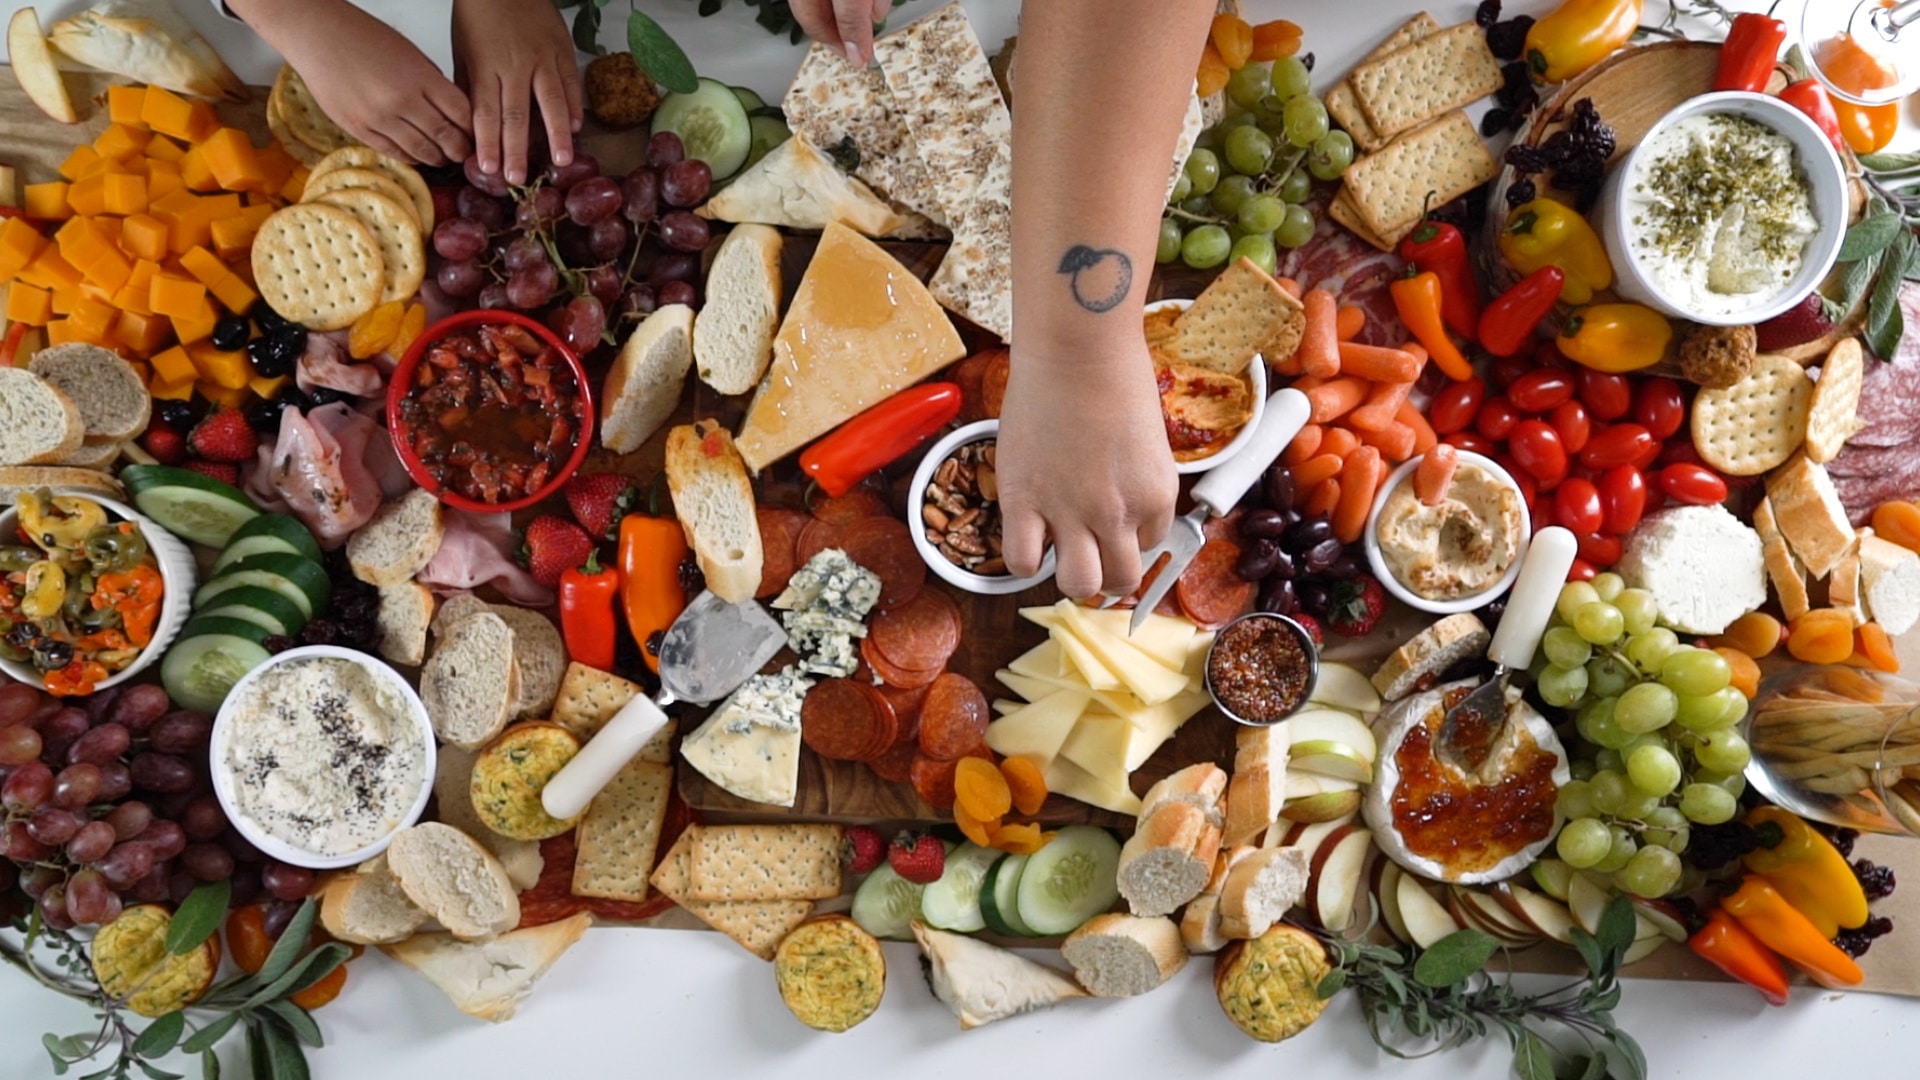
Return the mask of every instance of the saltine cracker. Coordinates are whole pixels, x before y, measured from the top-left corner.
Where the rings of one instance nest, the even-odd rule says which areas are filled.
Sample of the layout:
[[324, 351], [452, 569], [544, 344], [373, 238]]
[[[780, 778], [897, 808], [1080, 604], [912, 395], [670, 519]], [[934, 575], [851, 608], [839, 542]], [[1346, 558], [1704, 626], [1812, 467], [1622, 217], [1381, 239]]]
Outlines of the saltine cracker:
[[1430, 205], [1441, 205], [1495, 178], [1499, 168], [1464, 111], [1455, 110], [1413, 132], [1401, 136], [1380, 151], [1357, 160], [1345, 175], [1346, 189], [1369, 229], [1383, 240], [1422, 220]]
[[1389, 55], [1360, 65], [1348, 78], [1356, 98], [1376, 136], [1387, 139], [1418, 126], [1443, 113], [1484, 98], [1500, 89], [1504, 82], [1499, 63], [1487, 46], [1485, 34], [1477, 24], [1466, 23], [1430, 36]]
[[840, 894], [842, 829], [834, 824], [755, 824], [702, 827], [689, 855], [689, 896], [703, 900], [818, 900]]
[[[1347, 131], [1361, 151], [1370, 152], [1378, 149], [1389, 141], [1373, 130], [1360, 106], [1350, 81], [1344, 79], [1325, 94], [1324, 104], [1336, 123]], [[1429, 13], [1422, 12], [1398, 30], [1381, 45], [1361, 59], [1363, 64], [1389, 55], [1438, 33], [1442, 27]]]

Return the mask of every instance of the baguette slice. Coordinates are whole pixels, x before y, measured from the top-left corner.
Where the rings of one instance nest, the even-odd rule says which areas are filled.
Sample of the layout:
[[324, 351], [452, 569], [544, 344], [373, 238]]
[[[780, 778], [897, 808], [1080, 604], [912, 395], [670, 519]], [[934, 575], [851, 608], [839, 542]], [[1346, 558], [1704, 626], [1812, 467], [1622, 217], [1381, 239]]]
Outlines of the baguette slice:
[[399, 666], [416, 667], [424, 662], [428, 631], [434, 609], [434, 594], [426, 587], [410, 580], [380, 590], [378, 611], [376, 618], [378, 651], [385, 659]]
[[386, 944], [404, 940], [428, 920], [428, 914], [410, 900], [392, 873], [383, 854], [365, 862], [354, 872], [336, 876], [322, 889], [319, 916], [322, 925], [333, 938], [355, 944]]
[[1867, 529], [1861, 531], [1859, 552], [1865, 598], [1870, 615], [1890, 636], [1905, 633], [1920, 617], [1920, 554], [1880, 538]]
[[1868, 618], [1864, 604], [1864, 592], [1861, 579], [1861, 564], [1857, 546], [1844, 555], [1828, 578], [1828, 606], [1845, 613], [1856, 628], [1865, 623]]
[[409, 581], [432, 560], [440, 546], [444, 531], [441, 503], [432, 493], [416, 488], [400, 498], [386, 502], [366, 525], [354, 532], [347, 544], [348, 562], [355, 577], [378, 588], [387, 588]]
[[1187, 904], [1182, 913], [1179, 930], [1183, 945], [1190, 954], [1198, 955], [1215, 953], [1226, 947], [1230, 940], [1222, 933], [1218, 894], [1202, 893]]
[[1306, 852], [1298, 848], [1284, 847], [1256, 850], [1232, 866], [1220, 896], [1221, 933], [1230, 938], [1249, 939], [1260, 936], [1304, 897], [1309, 878], [1309, 864]]
[[1753, 525], [1762, 542], [1763, 564], [1788, 622], [1796, 619], [1810, 610], [1811, 605], [1805, 569], [1779, 530], [1770, 499], [1762, 498], [1753, 511]]
[[783, 283], [780, 263], [782, 244], [780, 233], [769, 225], [745, 224], [734, 226], [720, 246], [705, 282], [708, 300], [693, 322], [693, 352], [698, 376], [717, 392], [730, 395], [746, 394], [758, 385], [772, 360], [774, 335], [778, 327]]
[[85, 434], [85, 425], [79, 407], [66, 393], [24, 368], [0, 367], [0, 465], [27, 465], [58, 462], [72, 455], [82, 447]]
[[495, 833], [480, 820], [472, 799], [471, 782], [477, 754], [448, 745], [440, 748], [437, 755], [434, 785], [438, 820], [474, 838], [499, 861], [516, 891], [530, 889], [537, 883], [545, 864], [538, 842], [514, 840]]
[[1786, 464], [1779, 467], [1767, 479], [1767, 498], [1781, 534], [1810, 574], [1819, 579], [1830, 574], [1853, 546], [1855, 535], [1843, 504], [1825, 467], [1811, 461], [1804, 453], [1796, 453]]
[[513, 632], [497, 614], [483, 611], [452, 625], [420, 672], [420, 695], [440, 739], [462, 749], [477, 750], [501, 732], [510, 717], [518, 680]]
[[1202, 809], [1209, 824], [1219, 824], [1222, 820], [1220, 801], [1226, 791], [1229, 780], [1227, 773], [1211, 762], [1199, 762], [1176, 771], [1150, 787], [1142, 799], [1139, 817], [1145, 819], [1164, 803], [1187, 803]]
[[1460, 613], [1441, 619], [1422, 631], [1392, 653], [1373, 674], [1371, 681], [1384, 700], [1390, 702], [1437, 684], [1444, 672], [1458, 662], [1484, 653], [1491, 642], [1491, 635], [1481, 621], [1471, 613]]
[[1229, 847], [1253, 843], [1278, 817], [1284, 802], [1290, 739], [1289, 725], [1284, 722], [1264, 727], [1242, 727], [1237, 731], [1234, 770], [1227, 792], [1223, 842]]
[[91, 493], [122, 501], [126, 499], [125, 490], [117, 479], [103, 472], [67, 466], [0, 466], [0, 509], [13, 505], [21, 493], [43, 487], [59, 489], [77, 489], [82, 493]]
[[935, 997], [948, 1006], [959, 1019], [963, 1029], [971, 1029], [997, 1020], [1053, 1005], [1065, 1000], [1088, 997], [1087, 991], [1063, 973], [1002, 948], [962, 935], [933, 929], [917, 919], [911, 929], [927, 963], [926, 978]]
[[538, 981], [568, 948], [578, 941], [592, 922], [591, 914], [583, 912], [561, 921], [512, 932], [485, 942], [465, 942], [443, 933], [421, 934], [395, 944], [381, 946], [384, 953], [413, 969], [442, 990], [465, 1013], [490, 1022], [510, 1020]]
[[107, 470], [121, 455], [125, 443], [112, 440], [96, 441], [90, 436], [82, 444], [80, 449], [57, 464], [62, 466], [94, 470]]
[[1096, 997], [1127, 997], [1145, 993], [1162, 985], [1184, 966], [1188, 958], [1179, 927], [1166, 917], [1146, 918], [1116, 913], [1096, 915], [1067, 937], [1062, 946], [1062, 955], [1074, 967], [1077, 980]]
[[715, 420], [705, 420], [676, 427], [670, 431], [665, 451], [665, 469], [673, 503], [710, 590], [729, 604], [751, 600], [761, 583], [763, 552], [753, 491], [747, 469], [727, 432]]
[[408, 899], [461, 939], [489, 938], [513, 928], [520, 920], [520, 906], [516, 892], [503, 867], [480, 843], [457, 829], [439, 822], [424, 822], [396, 833], [386, 855], [388, 866]]
[[1207, 811], [1188, 802], [1166, 802], [1147, 812], [1122, 848], [1117, 871], [1117, 887], [1135, 915], [1154, 916], [1170, 914], [1204, 889], [1214, 864], [1215, 852], [1199, 850], [1210, 835], [1217, 850], [1219, 832], [1207, 819]]
[[676, 304], [658, 308], [630, 335], [608, 373], [602, 392], [600, 430], [602, 446], [621, 455], [637, 450], [671, 417], [681, 398], [687, 372], [693, 364], [692, 336], [695, 316], [688, 305]]
[[39, 350], [29, 362], [28, 369], [67, 395], [80, 411], [85, 437], [103, 443], [114, 443], [137, 436], [146, 428], [151, 412], [151, 398], [143, 381], [129, 363], [114, 352], [96, 345], [74, 342]]
[[516, 718], [547, 718], [552, 709], [564, 673], [569, 662], [563, 637], [552, 621], [540, 612], [507, 604], [489, 605], [489, 610], [501, 618], [512, 632], [516, 665], [520, 676], [512, 707]]

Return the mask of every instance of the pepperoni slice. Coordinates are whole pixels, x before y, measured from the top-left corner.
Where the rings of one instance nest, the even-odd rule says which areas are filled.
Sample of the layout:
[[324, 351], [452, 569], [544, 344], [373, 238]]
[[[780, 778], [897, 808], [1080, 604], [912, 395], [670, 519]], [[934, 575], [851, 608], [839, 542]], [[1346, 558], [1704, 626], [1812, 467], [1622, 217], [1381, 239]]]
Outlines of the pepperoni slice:
[[1180, 608], [1190, 620], [1203, 629], [1217, 629], [1249, 609], [1254, 599], [1257, 586], [1238, 577], [1235, 568], [1240, 556], [1240, 548], [1230, 541], [1214, 540], [1204, 543], [1172, 590]]
[[867, 683], [856, 683], [870, 699], [875, 722], [872, 739], [862, 755], [862, 760], [870, 762], [889, 751], [898, 740], [900, 725], [898, 716], [892, 703], [877, 686]]
[[1245, 513], [1242, 509], [1236, 508], [1225, 515], [1216, 517], [1210, 517], [1202, 526], [1202, 532], [1205, 539], [1210, 541], [1217, 540], [1232, 541], [1236, 542], [1240, 539], [1239, 524]]
[[917, 737], [922, 755], [935, 760], [952, 761], [964, 756], [982, 742], [993, 714], [987, 699], [978, 686], [965, 676], [950, 672], [939, 676], [930, 687], [922, 708], [921, 721]]
[[798, 511], [758, 506], [756, 513], [763, 550], [763, 574], [756, 598], [772, 597], [784, 590], [791, 575], [798, 566], [797, 545], [800, 534], [813, 519]]
[[[930, 806], [943, 812], [951, 811], [956, 799], [954, 785], [957, 760], [941, 761], [916, 753], [909, 768], [909, 778], [919, 798]], [[984, 744], [979, 744], [957, 757], [980, 757], [991, 762], [995, 761], [993, 754]]]
[[912, 600], [923, 591], [928, 569], [914, 545], [908, 525], [893, 517], [867, 517], [839, 526], [840, 545], [850, 559], [878, 576], [882, 586], [878, 607], [891, 608]]
[[861, 657], [873, 673], [889, 686], [904, 689], [929, 687], [944, 671], [944, 665], [928, 669], [905, 669], [893, 664], [875, 647], [873, 637], [861, 640]]
[[868, 639], [885, 659], [897, 667], [914, 670], [938, 669], [944, 666], [958, 647], [961, 639], [962, 621], [958, 608], [944, 592], [937, 589], [924, 589], [916, 598], [895, 607], [877, 612], [871, 619]]
[[812, 513], [818, 519], [832, 524], [843, 525], [863, 518], [891, 516], [891, 511], [883, 495], [870, 486], [863, 484], [851, 489], [841, 496], [818, 498], [811, 506]]
[[961, 423], [971, 423], [989, 418], [984, 408], [983, 391], [985, 371], [998, 351], [993, 350], [975, 353], [963, 359], [943, 373], [942, 378], [954, 383], [960, 387], [962, 394], [962, 409], [958, 418]]
[[806, 524], [798, 535], [795, 544], [794, 558], [796, 569], [806, 564], [820, 551], [841, 546], [838, 525], [815, 518]]
[[1010, 375], [1010, 352], [1004, 348], [994, 351], [983, 372], [981, 398], [983, 411], [988, 418], [998, 418], [1001, 414]]
[[[1164, 555], [1151, 566], [1145, 568], [1141, 584], [1135, 592], [1113, 604], [1115, 608], [1130, 609], [1137, 607], [1140, 598], [1144, 596], [1155, 580], [1161, 568], [1167, 564]], [[1169, 590], [1156, 605], [1155, 613], [1170, 617], [1185, 617], [1177, 601], [1174, 590]]]
[[917, 744], [917, 735], [923, 704], [929, 692], [931, 683], [926, 686], [911, 688], [897, 688], [890, 685], [884, 685], [877, 688], [883, 697], [887, 698], [893, 708], [897, 722], [897, 732], [895, 738], [895, 746], [905, 743]]
[[[801, 717], [803, 742], [822, 757], [834, 760], [861, 761], [880, 737], [881, 720], [876, 714], [875, 699], [859, 684], [847, 679], [825, 679], [810, 689], [803, 702]], [[890, 730], [884, 737], [891, 739]]]
[[912, 765], [919, 756], [917, 742], [906, 740], [897, 744], [892, 748], [868, 763], [874, 773], [882, 779], [894, 783], [909, 783], [912, 778]]

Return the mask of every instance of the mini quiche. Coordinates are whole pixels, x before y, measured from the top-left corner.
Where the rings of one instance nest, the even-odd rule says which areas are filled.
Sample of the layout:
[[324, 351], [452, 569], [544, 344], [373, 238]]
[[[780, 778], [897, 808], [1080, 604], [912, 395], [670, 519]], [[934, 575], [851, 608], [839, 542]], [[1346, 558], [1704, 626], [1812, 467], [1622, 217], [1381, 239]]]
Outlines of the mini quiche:
[[516, 725], [507, 729], [480, 753], [473, 766], [470, 791], [474, 812], [489, 829], [512, 840], [536, 841], [554, 837], [574, 827], [578, 819], [560, 821], [547, 814], [540, 799], [545, 786], [581, 749], [578, 738], [560, 725], [542, 722]]
[[1331, 971], [1324, 946], [1309, 933], [1282, 922], [1250, 941], [1233, 942], [1215, 961], [1214, 984], [1221, 1007], [1231, 1021], [1253, 1039], [1266, 1042], [1280, 1042], [1303, 1031], [1319, 1017], [1326, 1004], [1317, 991], [1320, 983]]
[[114, 998], [125, 998], [128, 1007], [141, 1016], [155, 1018], [184, 1008], [198, 1001], [212, 983], [220, 963], [218, 934], [208, 938], [202, 945], [182, 955], [170, 955], [165, 944], [172, 918], [165, 906], [152, 904], [129, 907], [96, 934], [91, 944], [91, 964], [102, 991]]
[[878, 1008], [885, 989], [885, 962], [878, 941], [846, 916], [830, 915], [811, 920], [794, 930], [782, 941], [773, 959], [781, 999], [799, 1020], [810, 1027], [827, 1032], [843, 1032], [862, 1022]]

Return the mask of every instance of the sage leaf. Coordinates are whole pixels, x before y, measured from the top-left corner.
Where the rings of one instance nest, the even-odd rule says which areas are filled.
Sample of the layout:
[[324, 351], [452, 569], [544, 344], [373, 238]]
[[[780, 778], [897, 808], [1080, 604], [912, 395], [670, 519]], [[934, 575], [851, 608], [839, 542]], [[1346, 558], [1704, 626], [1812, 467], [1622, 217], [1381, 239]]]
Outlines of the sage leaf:
[[1900, 238], [1887, 253], [1886, 261], [1869, 300], [1866, 324], [1864, 330], [1868, 349], [1883, 360], [1891, 360], [1898, 348], [1905, 331], [1904, 314], [1900, 300], [1900, 292], [1908, 262], [1920, 248], [1911, 233], [1903, 231]]
[[269, 1001], [280, 999], [303, 990], [317, 982], [346, 960], [350, 953], [347, 947], [338, 943], [330, 943], [301, 958], [290, 970], [255, 993], [239, 1006], [237, 1011], [243, 1012], [257, 1008]]
[[1601, 1054], [1593, 1054], [1586, 1058], [1584, 1069], [1580, 1075], [1579, 1080], [1606, 1080], [1608, 1071], [1606, 1057]]
[[303, 902], [269, 953], [256, 976], [261, 984], [269, 984], [280, 978], [297, 960], [308, 940], [317, 915], [317, 903], [310, 897]]
[[1617, 969], [1626, 951], [1632, 945], [1638, 921], [1630, 900], [1623, 894], [1610, 901], [1602, 916], [1595, 936], [1607, 961], [1604, 973], [1610, 974]]
[[1316, 987], [1316, 992], [1319, 999], [1324, 1001], [1332, 998], [1347, 984], [1347, 972], [1343, 969], [1335, 969], [1322, 979]]
[[1450, 934], [1437, 941], [1420, 955], [1414, 965], [1413, 976], [1421, 985], [1436, 988], [1455, 986], [1483, 968], [1500, 946], [1498, 940], [1483, 932], [1467, 929]]
[[290, 1001], [283, 999], [267, 1003], [263, 1008], [270, 1018], [281, 1024], [305, 1045], [317, 1048], [324, 1046], [324, 1039], [318, 1025], [304, 1008]]
[[1597, 941], [1589, 934], [1579, 927], [1572, 927], [1569, 932], [1572, 943], [1591, 973], [1597, 974], [1605, 965], [1605, 959]]
[[638, 66], [663, 87], [674, 93], [693, 93], [698, 87], [698, 81], [693, 65], [683, 50], [665, 29], [644, 12], [634, 9], [629, 15], [627, 29], [628, 46]]
[[61, 1038], [50, 1033], [45, 1033], [42, 1042], [50, 1056], [55, 1076], [65, 1075], [68, 1070], [69, 1062], [61, 1053]]
[[1841, 295], [1836, 305], [1845, 313], [1850, 313], [1858, 306], [1872, 286], [1883, 261], [1883, 254], [1877, 253], [1847, 266], [1841, 282]]
[[1615, 1054], [1620, 1060], [1619, 1080], [1647, 1080], [1648, 1072], [1646, 1059], [1642, 1050], [1630, 1035], [1615, 1029], [1612, 1036], [1611, 1047]]
[[262, 1024], [261, 1030], [271, 1068], [272, 1080], [310, 1080], [310, 1069], [299, 1043], [291, 1033], [271, 1024]]
[[1552, 1050], [1540, 1036], [1523, 1028], [1515, 1038], [1514, 1071], [1523, 1080], [1556, 1080], [1552, 1062]]
[[161, 1069], [144, 1060], [136, 1060], [136, 1064], [145, 1075], [151, 1080], [185, 1080], [185, 1078], [180, 1074]]
[[1898, 172], [1920, 167], [1920, 153], [1881, 153], [1862, 155], [1857, 159], [1864, 169], [1875, 173]]
[[1853, 262], [1885, 250], [1903, 230], [1902, 220], [1899, 214], [1890, 212], [1872, 214], [1847, 230], [1838, 259], [1842, 262]]
[[577, 49], [594, 55], [601, 55], [605, 51], [599, 40], [602, 21], [600, 8], [595, 4], [583, 3], [576, 12], [573, 19], [571, 30], [572, 39]]
[[276, 1080], [263, 1033], [264, 1023], [251, 1022], [245, 1027], [246, 1035], [245, 1039], [248, 1065], [252, 1080]]
[[231, 1012], [217, 1018], [197, 1031], [180, 1046], [182, 1052], [190, 1054], [211, 1054], [213, 1046], [221, 1040], [241, 1018], [238, 1012]]
[[131, 1048], [132, 1053], [140, 1058], [159, 1058], [172, 1051], [179, 1041], [184, 1031], [185, 1017], [183, 1011], [174, 1011], [153, 1019], [134, 1041]]
[[202, 1080], [221, 1080], [221, 1067], [218, 1057], [213, 1050], [209, 1049], [201, 1052]]
[[93, 1056], [100, 1041], [100, 1032], [82, 1032], [59, 1038], [56, 1043], [62, 1055], [72, 1062], [77, 1062]]
[[168, 953], [176, 956], [185, 955], [201, 945], [217, 931], [228, 910], [231, 889], [227, 880], [198, 885], [181, 903], [172, 916], [165, 942]]

